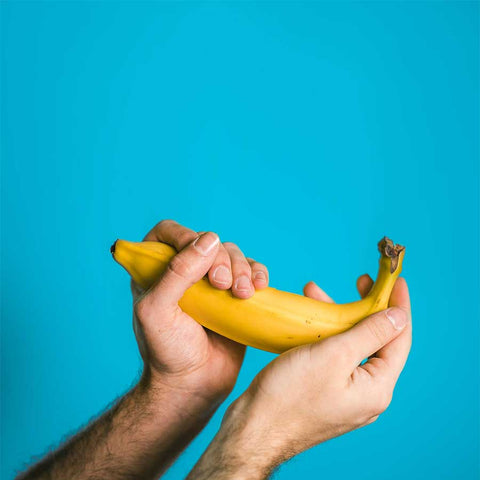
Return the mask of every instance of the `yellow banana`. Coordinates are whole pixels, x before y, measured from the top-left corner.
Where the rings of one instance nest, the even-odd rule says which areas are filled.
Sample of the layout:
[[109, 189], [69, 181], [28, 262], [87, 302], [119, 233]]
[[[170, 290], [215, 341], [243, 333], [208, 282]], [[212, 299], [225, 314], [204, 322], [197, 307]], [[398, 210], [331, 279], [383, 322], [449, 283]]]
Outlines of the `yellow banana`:
[[[296, 346], [314, 342], [342, 332], [366, 317], [386, 308], [395, 281], [401, 271], [405, 248], [385, 237], [377, 244], [381, 254], [377, 278], [369, 294], [361, 300], [344, 304], [334, 304], [315, 300], [299, 295], [271, 288], [256, 291], [250, 299], [234, 298], [230, 290], [220, 290], [213, 287], [205, 277], [187, 290], [179, 303], [182, 310], [208, 329], [243, 344], [271, 352], [280, 353]], [[127, 270], [135, 282], [145, 289], [151, 287], [160, 276], [176, 252], [171, 246], [158, 242], [130, 242], [123, 240], [117, 240], [111, 249], [114, 259]]]

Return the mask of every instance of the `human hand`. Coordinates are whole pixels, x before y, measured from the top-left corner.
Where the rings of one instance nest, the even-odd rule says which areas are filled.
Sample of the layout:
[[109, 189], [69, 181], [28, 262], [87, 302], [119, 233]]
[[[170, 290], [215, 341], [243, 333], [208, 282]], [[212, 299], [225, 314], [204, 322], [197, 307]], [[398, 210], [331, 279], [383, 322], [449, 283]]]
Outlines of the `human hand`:
[[[267, 477], [277, 465], [302, 451], [327, 440], [373, 422], [389, 405], [395, 384], [408, 356], [411, 344], [411, 316], [408, 289], [404, 278], [398, 278], [390, 297], [390, 308], [369, 317], [346, 332], [319, 342], [295, 348], [279, 356], [259, 373], [247, 390], [228, 410], [218, 434], [189, 477], [197, 479], [244, 478], [254, 479]], [[314, 284], [308, 283], [304, 291], [308, 296], [326, 301], [332, 300]], [[361, 295], [365, 296], [373, 283], [369, 276], [361, 276], [357, 283]], [[368, 357], [367, 363], [360, 363]]]
[[217, 235], [211, 232], [196, 232], [170, 220], [164, 220], [155, 226], [145, 237], [143, 241], [159, 241], [170, 244], [179, 252], [171, 261], [168, 268], [155, 285], [146, 292], [132, 282], [132, 291], [134, 298], [134, 329], [145, 366], [143, 380], [147, 384], [161, 383], [175, 389], [182, 389], [186, 396], [192, 395], [214, 405], [223, 400], [233, 387], [244, 356], [246, 347], [206, 329], [181, 310], [178, 303], [186, 290], [207, 274], [211, 284], [220, 289], [232, 289], [233, 296], [247, 298], [253, 295], [254, 291], [268, 286], [268, 272], [265, 266], [245, 256], [235, 244], [228, 242], [221, 244]]

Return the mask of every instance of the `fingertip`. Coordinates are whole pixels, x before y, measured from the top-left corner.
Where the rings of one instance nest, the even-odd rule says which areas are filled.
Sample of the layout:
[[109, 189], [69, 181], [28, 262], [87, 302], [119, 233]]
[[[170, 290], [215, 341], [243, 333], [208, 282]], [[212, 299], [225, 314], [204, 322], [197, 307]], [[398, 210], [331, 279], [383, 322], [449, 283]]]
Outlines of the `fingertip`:
[[364, 274], [359, 277], [358, 278], [356, 282], [357, 289], [362, 298], [366, 296], [370, 290], [374, 282], [373, 281], [371, 277], [367, 274]]
[[395, 330], [402, 330], [407, 324], [409, 319], [406, 310], [402, 308], [398, 307], [389, 307], [385, 312], [386, 316], [392, 324]]
[[313, 289], [317, 286], [315, 282], [313, 281], [308, 281], [303, 288], [303, 292], [305, 296], [308, 296], [308, 293], [312, 291], [312, 287]]
[[262, 281], [253, 280], [253, 283], [255, 290], [260, 290], [264, 289], [268, 287], [268, 284]]
[[396, 290], [402, 293], [403, 296], [408, 296], [409, 294], [408, 286], [406, 281], [404, 277], [398, 277], [395, 283], [394, 288]]
[[239, 290], [233, 289], [232, 292], [235, 297], [242, 299], [247, 299], [253, 296], [254, 291], [253, 289], [249, 290]]
[[360, 275], [357, 280], [357, 285], [360, 281], [360, 283], [370, 282], [374, 282], [368, 273], [363, 273], [365, 274]]
[[268, 285], [268, 275], [266, 275], [264, 271], [261, 270], [254, 273], [253, 273], [252, 277], [252, 281], [255, 288], [256, 289], [262, 289], [267, 287]]
[[389, 302], [389, 306], [396, 306], [405, 308], [410, 310], [410, 300], [408, 286], [406, 281], [403, 277], [399, 277], [396, 281], [391, 294]]
[[309, 281], [304, 287], [303, 291], [305, 296], [313, 299], [319, 301], [330, 303], [334, 303], [333, 299], [322, 289], [313, 281]]
[[268, 287], [269, 283], [269, 273], [267, 268], [265, 266], [266, 276], [266, 280], [265, 287]]
[[215, 288], [221, 290], [228, 290], [230, 287], [229, 286], [220, 284], [210, 281], [211, 285]]
[[232, 284], [232, 277], [231, 270], [227, 266], [223, 265], [219, 265], [216, 267], [211, 269], [208, 273], [208, 277], [210, 282], [214, 287], [219, 289], [224, 290], [231, 288]]
[[254, 288], [257, 290], [263, 289], [267, 287], [269, 282], [269, 275], [267, 267], [264, 264], [257, 262], [253, 259], [249, 257], [245, 257], [251, 269], [251, 280]]
[[249, 298], [253, 295], [254, 291], [254, 287], [252, 283], [249, 275], [243, 274], [236, 278], [233, 285], [232, 290], [233, 295], [239, 298], [244, 299]]
[[220, 242], [219, 237], [216, 233], [212, 232], [207, 232], [198, 236], [192, 243], [193, 248], [199, 253], [203, 256], [208, 256], [212, 255], [217, 252]]

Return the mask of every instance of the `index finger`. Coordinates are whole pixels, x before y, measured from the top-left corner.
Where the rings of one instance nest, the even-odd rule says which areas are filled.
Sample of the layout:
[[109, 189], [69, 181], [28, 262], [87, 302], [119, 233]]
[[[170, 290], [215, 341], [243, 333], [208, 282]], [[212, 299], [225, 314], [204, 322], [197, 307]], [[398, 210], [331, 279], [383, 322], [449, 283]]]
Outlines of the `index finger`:
[[181, 250], [199, 236], [195, 231], [181, 225], [173, 220], [162, 220], [148, 232], [143, 241], [156, 241], [166, 243], [174, 247], [177, 251]]

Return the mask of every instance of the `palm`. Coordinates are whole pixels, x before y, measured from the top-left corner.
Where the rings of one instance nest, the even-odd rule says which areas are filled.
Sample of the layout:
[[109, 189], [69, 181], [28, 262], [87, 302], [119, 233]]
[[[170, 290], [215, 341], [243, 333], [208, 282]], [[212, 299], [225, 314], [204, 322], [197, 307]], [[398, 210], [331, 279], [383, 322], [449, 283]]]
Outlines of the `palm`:
[[147, 358], [151, 366], [159, 373], [165, 372], [184, 377], [192, 387], [200, 387], [210, 391], [229, 391], [233, 386], [241, 366], [245, 351], [245, 346], [231, 340], [203, 327], [177, 306], [172, 312], [165, 312], [161, 315], [167, 317], [172, 320], [163, 321], [160, 317], [154, 324], [163, 326], [160, 330], [152, 328], [142, 322], [134, 314], [134, 328], [143, 358]]
[[209, 359], [207, 366], [207, 374], [209, 374], [210, 383], [212, 383], [212, 387], [224, 385], [231, 389], [235, 383], [237, 377], [242, 364], [246, 348], [245, 346], [209, 330], [203, 329], [208, 339]]
[[[311, 349], [312, 344], [308, 344], [290, 350], [279, 356], [258, 374], [253, 383], [268, 395], [280, 395], [284, 389], [295, 388], [291, 383], [291, 379], [298, 379], [301, 386], [303, 382], [308, 382], [308, 379], [314, 377], [318, 374], [312, 366]], [[333, 299], [317, 285], [311, 281], [306, 284], [303, 290], [305, 296], [323, 302], [334, 303]], [[366, 294], [371, 285], [370, 281], [365, 284], [365, 278], [361, 277], [362, 279], [359, 291], [362, 297]], [[288, 382], [287, 384], [282, 384], [282, 379]]]
[[[205, 328], [183, 311], [177, 304], [168, 311], [163, 311], [152, 321], [147, 323], [139, 321], [138, 317], [134, 314], [134, 328], [143, 358], [148, 360], [149, 364], [159, 373], [170, 373], [176, 376], [180, 375], [188, 380], [189, 384], [194, 387], [200, 387], [213, 391], [228, 391], [233, 387], [243, 360], [246, 347], [236, 342]], [[283, 355], [267, 369], [269, 376], [276, 376], [275, 370], [288, 368], [293, 356], [298, 356], [299, 352], [292, 355]], [[308, 283], [305, 288], [305, 295], [322, 301], [332, 301], [316, 284]], [[141, 293], [132, 281], [132, 290], [135, 298], [138, 302]]]

